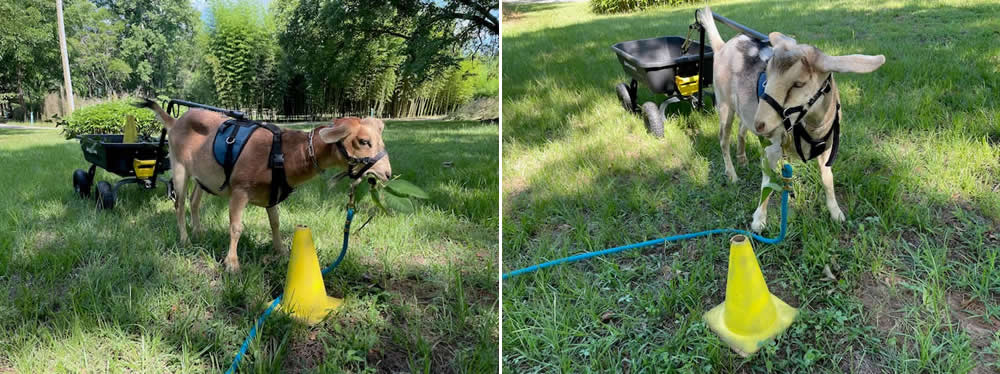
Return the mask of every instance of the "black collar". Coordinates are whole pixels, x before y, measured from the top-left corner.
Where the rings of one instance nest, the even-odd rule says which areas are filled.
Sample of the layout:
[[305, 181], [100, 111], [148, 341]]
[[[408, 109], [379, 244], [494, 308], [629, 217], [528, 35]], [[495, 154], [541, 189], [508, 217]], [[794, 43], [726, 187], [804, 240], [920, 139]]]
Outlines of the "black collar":
[[[360, 158], [352, 156], [348, 153], [342, 141], [339, 141], [335, 143], [340, 153], [347, 161], [348, 166], [346, 173], [352, 179], [356, 179], [360, 177], [376, 163], [387, 154], [384, 149], [372, 157], [368, 157]], [[359, 170], [355, 171], [354, 168], [357, 166], [362, 166]]]
[[[828, 144], [831, 144], [831, 154], [826, 163], [827, 168], [833, 165], [839, 146], [839, 115], [840, 103], [836, 103], [836, 111], [831, 129], [818, 140], [812, 138], [805, 129], [803, 122], [808, 112], [821, 97], [832, 90], [832, 72], [826, 79], [822, 87], [810, 98], [806, 104], [793, 107], [785, 108], [772, 97], [766, 93], [761, 94], [759, 99], [764, 99], [782, 118], [783, 127], [787, 133], [792, 133], [797, 153], [804, 162], [817, 157], [825, 151]], [[808, 159], [802, 149], [802, 140], [809, 144], [809, 154]], [[798, 114], [795, 120], [790, 117], [794, 114]]]

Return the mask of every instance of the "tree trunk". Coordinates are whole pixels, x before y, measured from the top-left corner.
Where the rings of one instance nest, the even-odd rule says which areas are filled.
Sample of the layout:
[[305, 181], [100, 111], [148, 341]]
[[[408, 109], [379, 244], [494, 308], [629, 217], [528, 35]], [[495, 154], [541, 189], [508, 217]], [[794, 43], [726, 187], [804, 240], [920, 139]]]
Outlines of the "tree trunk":
[[65, 91], [68, 106], [64, 115], [68, 115], [74, 111], [75, 107], [69, 66], [63, 17], [63, 0], [56, 0], [57, 22], [58, 33], [63, 72]]

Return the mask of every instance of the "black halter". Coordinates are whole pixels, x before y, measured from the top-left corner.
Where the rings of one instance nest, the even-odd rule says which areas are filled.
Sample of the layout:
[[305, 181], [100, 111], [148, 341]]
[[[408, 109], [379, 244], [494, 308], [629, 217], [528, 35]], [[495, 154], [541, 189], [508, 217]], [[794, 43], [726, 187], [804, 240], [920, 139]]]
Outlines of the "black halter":
[[[352, 179], [356, 179], [360, 177], [383, 157], [387, 154], [384, 149], [372, 157], [368, 157], [360, 158], [352, 156], [348, 153], [342, 141], [339, 141], [335, 143], [340, 153], [347, 161], [348, 166], [346, 173]], [[360, 165], [362, 167], [358, 170], [354, 172], [354, 168]]]
[[[784, 130], [793, 134], [793, 140], [795, 144], [796, 150], [803, 162], [816, 158], [826, 150], [828, 142], [832, 144], [830, 156], [826, 163], [827, 168], [831, 166], [835, 160], [839, 147], [839, 115], [840, 103], [836, 103], [836, 112], [831, 129], [818, 140], [812, 138], [802, 124], [809, 110], [823, 95], [829, 93], [832, 88], [832, 72], [826, 79], [822, 87], [810, 98], [806, 104], [788, 108], [784, 108], [772, 97], [766, 93], [759, 96], [772, 107], [782, 118]], [[810, 145], [809, 156], [805, 157], [801, 144], [802, 139]], [[798, 113], [798, 115], [793, 123], [791, 115]], [[831, 143], [831, 134], [833, 138]]]

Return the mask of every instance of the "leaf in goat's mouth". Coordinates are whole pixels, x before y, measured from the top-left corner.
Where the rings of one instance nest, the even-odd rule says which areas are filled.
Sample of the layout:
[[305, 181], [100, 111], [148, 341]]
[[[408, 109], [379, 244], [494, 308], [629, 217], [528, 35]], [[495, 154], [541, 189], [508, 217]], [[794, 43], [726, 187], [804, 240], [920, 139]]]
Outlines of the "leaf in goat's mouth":
[[[429, 199], [429, 195], [420, 188], [413, 184], [404, 180], [397, 178], [384, 183], [377, 183], [374, 187], [368, 183], [362, 183], [357, 186], [356, 193], [363, 197], [367, 193], [378, 208], [387, 214], [390, 210], [408, 213], [415, 211], [416, 205], [412, 199], [417, 199], [424, 200]], [[386, 194], [382, 194], [381, 191], [386, 191]]]
[[398, 197], [405, 198], [414, 198], [424, 200], [429, 199], [429, 195], [423, 190], [409, 182], [398, 178], [389, 181], [384, 186], [388, 192]]

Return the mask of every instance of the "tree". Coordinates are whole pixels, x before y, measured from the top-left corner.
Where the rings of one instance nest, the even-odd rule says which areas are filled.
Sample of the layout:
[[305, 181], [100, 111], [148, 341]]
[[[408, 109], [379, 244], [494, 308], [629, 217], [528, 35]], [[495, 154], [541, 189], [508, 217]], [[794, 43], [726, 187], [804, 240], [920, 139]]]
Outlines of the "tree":
[[99, 7], [106, 8], [115, 20], [120, 20], [123, 26], [118, 37], [119, 56], [131, 69], [128, 75], [127, 87], [136, 89], [147, 95], [177, 91], [183, 84], [179, 78], [182, 67], [190, 66], [190, 54], [178, 53], [177, 48], [182, 48], [193, 43], [194, 32], [199, 21], [197, 14], [189, 0], [92, 0]]
[[58, 76], [58, 53], [56, 47], [56, 35], [54, 13], [54, 2], [46, 0], [0, 0], [0, 14], [4, 14], [4, 21], [0, 23], [0, 78], [0, 92], [16, 92], [18, 105], [15, 111], [20, 113], [23, 120], [27, 120], [29, 111], [37, 110], [39, 103], [46, 92], [59, 85], [54, 78]]

